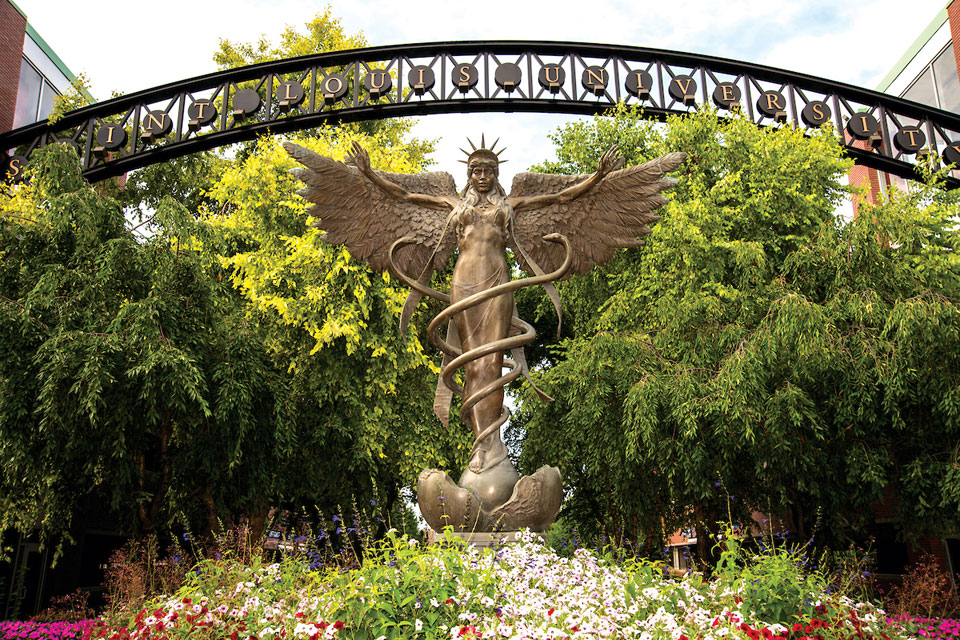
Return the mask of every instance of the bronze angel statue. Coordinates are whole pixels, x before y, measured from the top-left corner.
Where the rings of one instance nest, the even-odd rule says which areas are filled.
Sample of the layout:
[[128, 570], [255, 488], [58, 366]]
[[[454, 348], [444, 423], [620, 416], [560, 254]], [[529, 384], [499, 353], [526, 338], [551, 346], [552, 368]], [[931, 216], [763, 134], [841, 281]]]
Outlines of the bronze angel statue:
[[[563, 498], [559, 470], [545, 465], [531, 476], [520, 478], [509, 459], [499, 431], [510, 415], [504, 404], [504, 385], [529, 374], [522, 347], [536, 336], [532, 326], [517, 317], [512, 291], [524, 286], [543, 285], [560, 314], [559, 298], [551, 282], [573, 273], [582, 273], [610, 259], [618, 248], [638, 246], [658, 217], [653, 212], [667, 201], [661, 193], [676, 182], [664, 175], [678, 167], [686, 154], [673, 153], [625, 170], [616, 147], [601, 156], [597, 172], [589, 176], [522, 173], [515, 176], [509, 196], [498, 181], [500, 152], [482, 143], [467, 153], [467, 185], [459, 194], [449, 173], [392, 174], [372, 169], [366, 151], [355, 143], [347, 165], [286, 142], [286, 151], [304, 166], [293, 171], [306, 185], [299, 193], [314, 204], [308, 211], [331, 244], [344, 244], [351, 254], [380, 272], [388, 270], [412, 287], [400, 319], [403, 331], [423, 294], [449, 303], [430, 323], [427, 336], [444, 353], [434, 409], [446, 425], [452, 393], [463, 395], [461, 418], [469, 424], [475, 438], [469, 464], [456, 484], [442, 471], [426, 469], [418, 482], [418, 501], [424, 518], [435, 531], [449, 525], [460, 531], [512, 530], [526, 527], [543, 531], [554, 519]], [[454, 248], [458, 250], [448, 295], [428, 287], [434, 271], [444, 268]], [[505, 253], [509, 247], [528, 277], [512, 281]], [[463, 386], [458, 385], [455, 372], [463, 369]]]

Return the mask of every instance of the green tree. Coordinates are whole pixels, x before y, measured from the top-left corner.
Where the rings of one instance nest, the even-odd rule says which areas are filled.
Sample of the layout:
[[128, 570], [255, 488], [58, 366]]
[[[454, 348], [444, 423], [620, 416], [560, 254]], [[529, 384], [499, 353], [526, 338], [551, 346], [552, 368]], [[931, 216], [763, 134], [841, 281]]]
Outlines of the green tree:
[[[256, 521], [271, 504], [317, 508], [327, 514], [372, 500], [395, 504], [401, 486], [411, 486], [422, 467], [460, 465], [470, 445], [465, 431], [437, 431], [430, 407], [437, 369], [415, 335], [401, 337], [397, 325], [405, 291], [321, 239], [322, 233], [306, 224], [305, 205], [288, 170], [294, 164], [275, 140], [264, 139], [247, 159], [230, 167], [209, 195], [214, 205], [192, 213], [170, 197], [158, 205], [148, 239], [137, 238], [127, 226], [120, 204], [82, 181], [75, 152], [52, 144], [31, 163], [32, 180], [0, 196], [0, 348], [0, 461], [0, 530], [39, 531], [44, 540], [67, 538], [90, 498], [110, 506], [125, 532], [159, 531], [179, 522], [197, 531], [211, 531], [243, 517]], [[417, 170], [416, 159], [385, 137], [369, 141], [376, 164], [392, 170]], [[329, 131], [312, 148], [341, 156], [362, 133], [350, 128]]]
[[545, 405], [528, 394], [514, 427], [525, 438], [522, 462], [527, 470], [545, 462], [560, 463], [570, 494], [563, 516], [586, 530], [599, 528], [658, 547], [666, 530], [694, 521], [703, 559], [710, 555], [709, 533], [728, 517], [745, 524], [754, 510], [779, 516], [796, 535], [833, 545], [871, 523], [871, 505], [892, 489], [902, 536], [955, 529], [960, 523], [957, 402], [957, 328], [956, 197], [928, 185], [866, 211], [849, 224], [835, 218], [834, 209], [846, 192], [840, 181], [850, 163], [829, 130], [804, 133], [788, 127], [760, 129], [740, 116], [722, 121], [709, 112], [669, 120], [665, 128], [642, 121], [636, 111], [621, 109], [612, 117], [567, 126], [555, 135], [559, 160], [542, 168], [584, 173], [611, 142], [620, 142], [630, 163], [678, 149], [690, 154], [659, 223], [641, 249], [624, 251], [604, 267], [562, 284], [563, 305], [574, 310], [573, 336], [556, 349], [542, 380], [557, 402]]
[[[209, 152], [136, 171], [124, 185], [111, 180], [90, 187], [79, 177], [77, 159], [56, 146], [32, 163], [33, 180], [0, 195], [2, 278], [0, 444], [4, 472], [0, 492], [0, 530], [40, 531], [44, 540], [67, 537], [89, 498], [108, 504], [125, 532], [161, 531], [175, 521], [206, 532], [241, 518], [261, 519], [270, 504], [319, 508], [326, 513], [370, 500], [397, 502], [399, 488], [412, 485], [422, 466], [447, 466], [464, 456], [470, 443], [457, 431], [435, 434], [429, 408], [436, 368], [420, 347], [419, 335], [404, 341], [397, 328], [404, 290], [320, 240], [322, 234], [309, 226], [289, 170], [294, 164], [274, 140], [252, 143], [235, 162]], [[395, 171], [420, 171], [433, 144], [409, 137], [410, 120], [369, 127], [375, 163]], [[307, 37], [288, 31], [274, 55], [301, 55], [311, 43], [323, 39], [322, 51], [362, 42], [344, 35], [329, 11], [312, 22]], [[340, 155], [363, 132], [355, 127], [316, 129], [317, 142], [302, 142], [331, 155]]]
[[192, 214], [170, 199], [157, 208], [155, 233], [148, 241], [138, 241], [127, 227], [118, 202], [101, 196], [81, 179], [75, 151], [51, 144], [31, 160], [32, 181], [0, 196], [0, 251], [3, 257], [0, 273], [0, 452], [3, 468], [0, 489], [0, 530], [40, 531], [42, 539], [68, 537], [73, 521], [92, 497], [110, 506], [127, 532], [152, 530], [180, 520], [198, 529], [216, 529], [218, 518], [255, 512], [274, 487], [274, 468], [293, 446], [286, 436], [288, 382], [269, 356], [258, 327], [244, 316], [238, 295], [217, 274], [223, 272], [191, 247], [191, 238], [198, 232]]

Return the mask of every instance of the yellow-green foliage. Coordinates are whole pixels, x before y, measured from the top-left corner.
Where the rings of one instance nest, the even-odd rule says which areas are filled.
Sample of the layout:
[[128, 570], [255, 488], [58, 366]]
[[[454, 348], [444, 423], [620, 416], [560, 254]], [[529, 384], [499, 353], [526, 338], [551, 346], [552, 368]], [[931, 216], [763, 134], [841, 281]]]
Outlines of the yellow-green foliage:
[[[273, 327], [267, 342], [278, 361], [292, 376], [310, 375], [319, 362], [345, 367], [343, 371], [331, 371], [340, 396], [356, 413], [366, 457], [380, 464], [395, 465], [405, 482], [412, 483], [423, 468], [430, 466], [453, 467], [468, 447], [465, 429], [425, 436], [424, 430], [435, 425], [429, 412], [431, 391], [438, 370], [432, 348], [425, 349], [415, 331], [403, 339], [398, 330], [399, 314], [408, 290], [386, 274], [375, 273], [364, 263], [353, 260], [346, 249], [324, 243], [322, 231], [308, 225], [307, 202], [294, 193], [301, 185], [288, 171], [296, 165], [277, 140], [265, 138], [259, 141], [251, 155], [228, 168], [209, 194], [216, 204], [204, 213], [204, 220], [221, 238], [220, 262], [248, 303], [250, 316]], [[368, 139], [355, 126], [321, 128], [319, 137], [297, 141], [318, 153], [341, 160], [356, 140], [369, 149], [374, 167], [394, 172], [415, 172], [422, 167], [418, 146], [397, 144], [395, 131], [380, 132]]]
[[331, 8], [328, 4], [323, 13], [317, 13], [306, 25], [306, 33], [301, 33], [289, 25], [281, 36], [279, 45], [273, 45], [263, 37], [255, 43], [235, 43], [225, 39], [220, 39], [220, 47], [213, 57], [220, 70], [289, 57], [296, 57], [332, 51], [360, 48], [367, 46], [366, 38], [360, 33], [350, 35], [344, 32], [339, 19], [333, 16]]

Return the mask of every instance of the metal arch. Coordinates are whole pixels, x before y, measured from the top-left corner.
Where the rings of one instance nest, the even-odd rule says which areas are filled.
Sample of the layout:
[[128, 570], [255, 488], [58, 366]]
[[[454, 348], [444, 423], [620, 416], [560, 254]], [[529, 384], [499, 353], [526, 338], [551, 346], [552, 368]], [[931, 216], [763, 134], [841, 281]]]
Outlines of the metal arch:
[[[438, 113], [506, 111], [598, 114], [620, 102], [643, 105], [645, 117], [661, 120], [672, 114], [683, 114], [709, 103], [718, 85], [735, 86], [741, 95], [739, 106], [757, 126], [792, 124], [802, 128], [811, 126], [802, 119], [803, 108], [817, 101], [831, 113], [830, 122], [857, 163], [911, 179], [918, 154], [953, 154], [960, 159], [960, 116], [870, 90], [779, 69], [710, 56], [646, 48], [596, 44], [526, 41], [471, 41], [388, 46], [327, 53], [263, 63], [192, 78], [106, 101], [67, 114], [55, 124], [44, 121], [0, 135], [0, 149], [10, 151], [4, 165], [23, 161], [36, 149], [56, 141], [74, 144], [81, 156], [84, 176], [92, 182], [191, 153], [252, 139], [264, 133], [282, 133], [314, 127], [329, 122], [347, 122]], [[202, 126], [191, 125], [187, 109], [198, 99], [217, 107], [217, 117]], [[392, 76], [390, 91], [379, 96], [364, 85], [364, 78], [379, 68]], [[105, 123], [113, 123], [126, 138], [123, 145], [105, 148], [96, 138]], [[653, 82], [645, 95], [629, 90], [624, 80], [638, 70], [646, 71]], [[551, 90], [537, 79], [545, 64], [563, 67], [565, 78]], [[477, 77], [474, 85], [458, 87], [451, 73], [462, 63], [473, 65]], [[260, 107], [247, 114], [240, 113], [238, 92], [252, 87], [260, 98]], [[302, 103], [283, 105], [279, 94], [284, 82], [297, 83], [303, 90]], [[515, 64], [521, 75], [517, 85], [499, 85], [496, 70], [506, 63]], [[868, 114], [876, 120], [876, 131], [857, 137], [848, 122]], [[170, 122], [170, 130], [152, 141], [145, 133], [152, 118]], [[907, 127], [924, 140], [918, 150], [905, 146], [895, 137]], [[607, 84], [590, 86], [584, 83], [586, 69], [603, 69]], [[765, 93], [773, 91], [773, 104], [783, 108], [772, 115], [760, 108]], [[421, 68], [427, 70], [418, 78], [434, 77], [431, 86], [418, 86], [410, 73]], [[688, 80], [689, 95], [671, 94], [672, 85]], [[344, 86], [342, 94], [330, 91], [334, 78]], [[948, 178], [948, 187], [960, 187], [960, 180]]]

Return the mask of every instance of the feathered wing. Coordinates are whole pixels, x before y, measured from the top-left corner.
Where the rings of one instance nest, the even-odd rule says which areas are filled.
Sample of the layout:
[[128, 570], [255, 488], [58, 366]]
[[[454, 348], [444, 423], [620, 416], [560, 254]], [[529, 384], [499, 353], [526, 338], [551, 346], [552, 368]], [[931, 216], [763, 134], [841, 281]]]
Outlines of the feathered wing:
[[[314, 205], [308, 209], [309, 215], [317, 219], [314, 225], [326, 231], [326, 242], [345, 245], [353, 257], [366, 261], [374, 269], [381, 272], [389, 270], [389, 249], [397, 239], [408, 236], [417, 242], [397, 250], [395, 257], [397, 266], [405, 273], [416, 279], [422, 273], [433, 255], [432, 269], [442, 268], [456, 242], [455, 231], [447, 227], [448, 212], [430, 209], [387, 195], [372, 183], [356, 168], [318, 154], [288, 141], [283, 147], [304, 167], [294, 169], [292, 173], [307, 185], [297, 192]], [[457, 195], [453, 177], [444, 172], [405, 174], [377, 172], [409, 191], [438, 196]]]
[[[611, 172], [593, 189], [571, 201], [517, 213], [514, 224], [515, 252], [523, 268], [532, 274], [534, 270], [527, 262], [527, 255], [546, 273], [559, 267], [564, 259], [564, 250], [561, 245], [543, 240], [543, 235], [559, 232], [571, 240], [573, 259], [569, 274], [586, 272], [596, 264], [601, 264], [611, 259], [617, 249], [642, 245], [640, 237], [650, 232], [649, 225], [660, 219], [652, 212], [667, 202], [661, 192], [673, 186], [677, 181], [664, 175], [677, 168], [685, 158], [685, 153], [671, 153], [646, 163]], [[559, 192], [588, 178], [586, 174], [577, 176], [523, 173], [515, 176], [510, 196], [514, 198]]]

